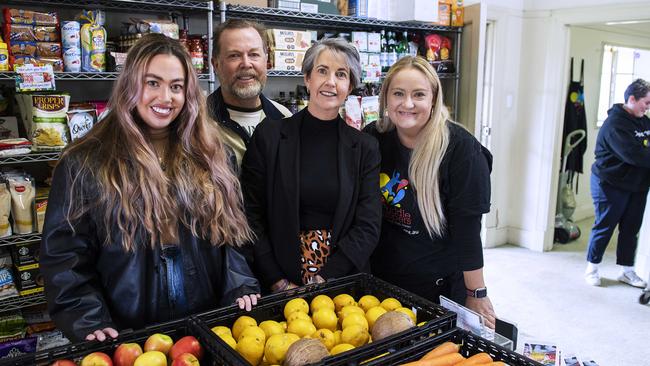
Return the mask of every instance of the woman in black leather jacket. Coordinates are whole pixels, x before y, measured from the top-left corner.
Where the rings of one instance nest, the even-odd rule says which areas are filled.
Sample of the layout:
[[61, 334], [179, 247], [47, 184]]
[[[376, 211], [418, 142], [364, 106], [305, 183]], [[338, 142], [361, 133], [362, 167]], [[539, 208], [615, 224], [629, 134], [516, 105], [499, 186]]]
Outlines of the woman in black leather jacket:
[[118, 335], [117, 329], [144, 327], [148, 324], [182, 317], [237, 301], [240, 307], [248, 309], [258, 301], [259, 285], [249, 270], [244, 257], [234, 248], [252, 239], [245, 217], [239, 184], [231, 166], [231, 157], [219, 137], [216, 124], [208, 119], [202, 93], [188, 54], [179, 42], [153, 33], [142, 38], [129, 52], [124, 70], [117, 81], [110, 102], [110, 113], [84, 137], [76, 141], [65, 150], [54, 174], [42, 240], [40, 263], [45, 282], [49, 311], [57, 326], [71, 339], [101, 340]]

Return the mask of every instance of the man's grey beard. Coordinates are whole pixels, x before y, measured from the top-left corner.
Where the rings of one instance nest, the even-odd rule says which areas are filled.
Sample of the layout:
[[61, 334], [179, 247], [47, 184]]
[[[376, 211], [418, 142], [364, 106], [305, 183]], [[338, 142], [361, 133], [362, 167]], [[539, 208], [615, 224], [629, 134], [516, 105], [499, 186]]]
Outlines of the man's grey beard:
[[263, 84], [257, 79], [255, 84], [244, 87], [229, 86], [230, 92], [237, 97], [241, 99], [248, 99], [256, 97], [261, 93], [263, 88]]

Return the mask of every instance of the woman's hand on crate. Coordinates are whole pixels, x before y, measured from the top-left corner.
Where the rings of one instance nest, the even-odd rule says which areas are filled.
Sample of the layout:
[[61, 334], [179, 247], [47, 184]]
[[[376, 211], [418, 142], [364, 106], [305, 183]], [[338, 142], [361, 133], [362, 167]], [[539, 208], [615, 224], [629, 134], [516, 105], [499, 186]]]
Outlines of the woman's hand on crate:
[[119, 334], [118, 331], [113, 328], [108, 327], [100, 330], [96, 330], [92, 333], [87, 335], [85, 339], [88, 341], [91, 341], [96, 340], [101, 342], [107, 339], [107, 336], [113, 338], [117, 338], [118, 334]]
[[237, 298], [235, 302], [236, 302], [240, 309], [246, 309], [244, 310], [249, 311], [251, 310], [253, 306], [257, 305], [258, 298], [262, 298], [260, 294], [251, 294], [249, 295], [245, 295], [240, 298]]
[[495, 326], [495, 319], [496, 315], [489, 297], [478, 298], [467, 296], [465, 306], [483, 316], [486, 326], [494, 330]]

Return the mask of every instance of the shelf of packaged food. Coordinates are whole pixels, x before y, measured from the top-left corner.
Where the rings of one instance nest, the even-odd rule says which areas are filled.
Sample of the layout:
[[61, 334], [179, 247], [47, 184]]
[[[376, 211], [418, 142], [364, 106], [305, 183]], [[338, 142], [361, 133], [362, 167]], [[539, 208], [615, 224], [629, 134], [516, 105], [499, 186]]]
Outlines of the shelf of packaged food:
[[320, 29], [327, 28], [358, 30], [378, 29], [385, 28], [404, 30], [416, 30], [461, 33], [462, 27], [452, 27], [442, 26], [424, 23], [404, 22], [398, 22], [338, 15], [299, 12], [274, 8], [262, 8], [230, 4], [225, 7], [226, 18], [236, 18], [253, 20], [267, 24], [295, 27], [296, 26], [313, 26]]
[[26, 307], [38, 305], [46, 303], [46, 299], [43, 292], [33, 294], [24, 296], [20, 296], [2, 300], [0, 300], [0, 312], [19, 310]]
[[[117, 72], [55, 72], [55, 80], [116, 80], [120, 74]], [[16, 74], [13, 72], [0, 72], [0, 80], [14, 80]], [[198, 76], [199, 80], [206, 81], [210, 81], [210, 74], [199, 74]]]
[[31, 233], [29, 234], [20, 234], [8, 236], [9, 237], [0, 238], [0, 247], [3, 246], [19, 244], [24, 244], [36, 242], [41, 240], [41, 233]]
[[0, 157], [0, 165], [25, 163], [57, 161], [60, 157], [60, 152], [43, 152], [41, 153], [32, 153], [21, 155], [17, 155], [2, 157]]
[[[291, 71], [271, 70], [267, 70], [267, 77], [301, 77], [304, 75], [299, 71]], [[440, 79], [458, 79], [460, 76], [456, 73], [439, 73], [438, 75]], [[382, 79], [387, 74], [382, 74]]]
[[148, 12], [171, 12], [178, 11], [205, 12], [213, 10], [213, 1], [187, 0], [9, 0], [7, 4], [14, 4], [18, 6], [31, 5], [39, 6], [56, 7], [92, 8], [129, 11]]

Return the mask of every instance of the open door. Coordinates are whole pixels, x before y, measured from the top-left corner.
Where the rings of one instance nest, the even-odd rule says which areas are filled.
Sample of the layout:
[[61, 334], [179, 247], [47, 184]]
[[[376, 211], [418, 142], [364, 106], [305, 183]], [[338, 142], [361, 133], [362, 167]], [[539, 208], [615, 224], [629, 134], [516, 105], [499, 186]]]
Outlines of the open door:
[[484, 74], [485, 52], [486, 12], [486, 6], [483, 1], [476, 4], [465, 6], [465, 23], [462, 34], [460, 72], [459, 115], [456, 120], [462, 124], [478, 138], [481, 142], [482, 127], [483, 86]]

